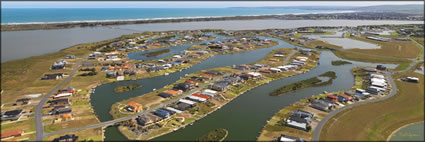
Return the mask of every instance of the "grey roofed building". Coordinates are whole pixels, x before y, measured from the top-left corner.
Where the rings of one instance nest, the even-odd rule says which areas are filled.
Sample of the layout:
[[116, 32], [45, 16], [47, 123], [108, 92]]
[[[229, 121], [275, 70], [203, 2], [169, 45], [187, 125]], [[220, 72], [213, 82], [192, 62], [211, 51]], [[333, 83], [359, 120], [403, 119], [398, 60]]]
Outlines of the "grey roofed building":
[[43, 80], [56, 80], [64, 77], [62, 76], [65, 74], [61, 73], [57, 73], [53, 74], [46, 74], [40, 79]]
[[69, 102], [70, 102], [68, 98], [64, 98], [62, 99], [51, 100], [47, 102], [50, 103], [52, 105], [59, 105], [57, 104], [62, 105], [69, 104]]
[[277, 139], [278, 142], [285, 142], [290, 141], [303, 142], [304, 140], [304, 139], [293, 136], [289, 136], [287, 135], [281, 134]]
[[228, 85], [229, 87], [229, 83], [225, 81], [219, 81], [215, 83], [214, 83], [210, 88], [217, 91], [224, 91], [225, 90]]
[[194, 106], [189, 104], [183, 103], [179, 103], [174, 107], [179, 110], [184, 111]]
[[313, 108], [323, 111], [327, 112], [331, 110], [331, 107], [328, 105], [331, 103], [328, 103], [322, 100], [315, 100], [310, 106]]
[[299, 115], [301, 118], [306, 119], [310, 119], [311, 120], [314, 116], [314, 114], [312, 113], [300, 110], [298, 110], [293, 113], [297, 115]]
[[158, 96], [165, 98], [171, 97], [173, 95], [170, 94], [161, 92], [161, 93], [158, 94]]
[[74, 134], [66, 134], [68, 135], [61, 136], [58, 138], [53, 139], [53, 142], [65, 141], [69, 142], [67, 141], [72, 142], [78, 141], [77, 140], [78, 138], [79, 137]]
[[310, 120], [302, 118], [302, 116], [303, 115], [294, 113], [289, 119], [289, 120], [294, 121], [300, 123], [310, 124], [312, 122]]
[[20, 110], [15, 110], [3, 112], [1, 114], [1, 120], [3, 121], [10, 120], [14, 121], [12, 120], [17, 120], [21, 117], [22, 111], [23, 113], [22, 109], [18, 109]]
[[49, 114], [53, 115], [57, 115], [61, 114], [68, 113], [72, 112], [72, 108], [65, 108], [61, 109], [56, 109], [49, 113]]

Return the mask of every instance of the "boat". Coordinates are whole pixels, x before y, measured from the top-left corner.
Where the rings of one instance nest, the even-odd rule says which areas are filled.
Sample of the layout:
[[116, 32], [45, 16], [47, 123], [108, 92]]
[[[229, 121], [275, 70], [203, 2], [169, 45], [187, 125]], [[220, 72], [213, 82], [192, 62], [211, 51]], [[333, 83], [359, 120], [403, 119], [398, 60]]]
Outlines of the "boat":
[[170, 74], [168, 73], [163, 74], [166, 76]]

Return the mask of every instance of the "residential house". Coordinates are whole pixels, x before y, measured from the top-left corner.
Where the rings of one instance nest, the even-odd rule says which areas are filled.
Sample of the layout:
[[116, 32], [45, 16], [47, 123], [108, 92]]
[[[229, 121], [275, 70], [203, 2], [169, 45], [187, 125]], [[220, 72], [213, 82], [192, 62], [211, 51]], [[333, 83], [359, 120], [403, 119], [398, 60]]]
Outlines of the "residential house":
[[40, 79], [43, 80], [56, 80], [61, 79], [65, 76], [64, 75], [63, 73], [56, 73], [54, 74], [46, 74]]
[[61, 109], [56, 109], [49, 113], [51, 115], [56, 115], [70, 113], [72, 112], [72, 108], [65, 108]]
[[3, 112], [1, 112], [1, 121], [5, 121], [9, 120], [13, 121], [18, 120], [21, 116], [23, 111], [21, 110], [23, 109], [17, 109], [19, 110], [14, 110]]
[[302, 117], [302, 114], [298, 113], [293, 113], [295, 114], [292, 114], [290, 118], [286, 120], [286, 125], [290, 127], [301, 129], [307, 131], [309, 131], [309, 128], [308, 127], [310, 126], [311, 122], [310, 120]]
[[118, 75], [117, 71], [110, 71], [106, 73], [106, 77], [109, 78], [114, 78]]
[[227, 87], [227, 86], [231, 85], [227, 82], [225, 81], [217, 81], [219, 82], [215, 82], [212, 86], [211, 84], [210, 89], [218, 91], [225, 91]]
[[291, 141], [300, 142], [304, 142], [304, 139], [303, 138], [293, 137], [295, 136], [290, 136], [282, 134], [277, 138], [277, 140], [275, 141], [280, 142], [287, 142]]
[[315, 100], [315, 102], [314, 100], [310, 106], [312, 106], [310, 107], [326, 112], [330, 112], [328, 111], [332, 110], [333, 106], [333, 104], [325, 101], [323, 100]]
[[180, 83], [174, 86], [173, 90], [182, 90], [183, 92], [193, 89], [194, 85], [190, 83], [186, 82], [182, 83]]
[[129, 102], [126, 108], [127, 111], [134, 112], [139, 112], [143, 110], [143, 109], [142, 105], [133, 101]]
[[50, 105], [66, 105], [70, 104], [70, 102], [68, 98], [65, 98], [61, 99], [57, 99], [48, 101], [49, 104], [50, 102]]
[[22, 136], [22, 135], [24, 131], [22, 130], [15, 130], [17, 131], [13, 131], [4, 133], [1, 134], [1, 139], [3, 139], [11, 137], [17, 137]]
[[145, 126], [147, 126], [155, 123], [156, 122], [160, 121], [161, 120], [158, 116], [150, 114], [146, 114], [144, 115], [138, 116], [136, 119], [138, 125]]
[[66, 134], [68, 135], [61, 136], [57, 138], [53, 139], [53, 142], [67, 141], [68, 142], [76, 142], [78, 140], [78, 136], [77, 136], [74, 134]]
[[161, 109], [154, 111], [153, 114], [160, 117], [164, 119], [169, 117], [171, 115], [170, 112], [167, 111], [162, 109]]
[[167, 93], [161, 92], [163, 93], [159, 93], [158, 96], [165, 98], [168, 98], [174, 96], [172, 95]]

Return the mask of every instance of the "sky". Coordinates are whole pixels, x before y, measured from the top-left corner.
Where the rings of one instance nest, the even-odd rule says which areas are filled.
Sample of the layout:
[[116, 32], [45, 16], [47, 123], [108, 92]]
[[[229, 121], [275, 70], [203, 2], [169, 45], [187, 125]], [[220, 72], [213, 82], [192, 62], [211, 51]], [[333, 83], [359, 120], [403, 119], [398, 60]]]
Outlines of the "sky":
[[293, 1], [263, 2], [250, 2], [232, 1], [228, 2], [220, 1], [197, 2], [191, 1], [190, 2], [186, 1], [171, 2], [163, 1], [159, 2], [145, 1], [147, 2], [139, 1], [132, 2], [130, 1], [122, 2], [118, 2], [110, 1], [112, 2], [102, 1], [86, 1], [88, 2], [76, 1], [58, 2], [52, 1], [48, 2], [38, 1], [39, 2], [31, 1], [21, 1], [17, 2], [7, 1], [2, 1], [1, 4], [2, 8], [214, 8], [237, 7], [251, 7], [274, 6], [361, 6], [384, 5], [392, 5], [415, 4], [424, 4], [424, 1], [348, 1], [336, 2], [322, 1], [318, 2], [308, 1], [297, 2]]

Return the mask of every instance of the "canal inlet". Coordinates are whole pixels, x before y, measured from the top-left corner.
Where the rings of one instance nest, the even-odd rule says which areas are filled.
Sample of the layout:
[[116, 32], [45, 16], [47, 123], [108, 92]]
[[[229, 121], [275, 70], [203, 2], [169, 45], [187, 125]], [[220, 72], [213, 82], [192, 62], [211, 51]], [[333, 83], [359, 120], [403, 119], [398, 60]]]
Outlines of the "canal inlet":
[[[344, 60], [337, 57], [330, 51], [318, 51], [321, 53], [318, 66], [310, 71], [305, 73], [273, 81], [255, 88], [243, 94], [212, 114], [195, 122], [192, 126], [188, 126], [184, 129], [159, 137], [153, 140], [193, 140], [213, 129], [218, 128], [224, 128], [228, 130], [229, 134], [226, 140], [245, 140], [254, 141], [258, 135], [266, 121], [278, 111], [282, 108], [299, 100], [310, 96], [319, 94], [324, 91], [330, 92], [344, 90], [351, 88], [354, 84], [354, 78], [351, 73], [352, 67], [365, 66], [369, 66], [373, 67], [378, 64], [350, 61], [354, 64], [341, 66], [331, 66], [331, 60]], [[166, 85], [173, 83], [186, 74], [197, 72], [203, 70], [232, 65], [252, 63], [261, 59], [274, 49], [281, 48], [291, 48], [296, 47], [281, 40], [268, 38], [279, 42], [277, 46], [239, 53], [219, 55], [213, 56], [200, 63], [180, 72], [171, 73], [170, 75], [137, 80], [125, 81], [109, 83], [98, 86], [95, 93], [91, 97], [91, 103], [100, 121], [112, 120], [109, 111], [111, 105], [122, 100], [145, 94], [151, 92], [154, 88], [159, 89]], [[279, 87], [298, 81], [310, 78], [321, 74], [328, 71], [336, 71], [337, 77], [331, 85], [314, 88], [308, 88], [281, 96], [268, 96], [269, 92]], [[144, 87], [118, 95], [114, 94], [112, 89], [117, 86], [134, 84], [138, 83], [144, 86]], [[107, 140], [125, 140], [125, 137], [117, 133], [116, 127], [111, 127], [106, 129], [105, 136]], [[386, 64], [387, 67], [393, 68], [397, 65]]]

